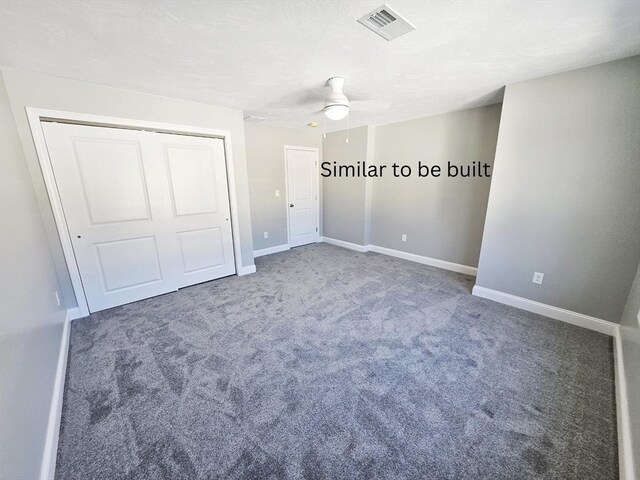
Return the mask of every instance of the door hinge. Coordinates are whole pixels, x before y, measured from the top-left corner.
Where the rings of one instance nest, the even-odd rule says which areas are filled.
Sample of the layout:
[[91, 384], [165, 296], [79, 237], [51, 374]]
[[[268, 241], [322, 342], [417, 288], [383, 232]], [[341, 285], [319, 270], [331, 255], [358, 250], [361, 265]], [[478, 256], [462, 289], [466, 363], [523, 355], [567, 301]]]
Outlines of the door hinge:
[[318, 231], [318, 227], [317, 226], [315, 230], [316, 230], [317, 233]]

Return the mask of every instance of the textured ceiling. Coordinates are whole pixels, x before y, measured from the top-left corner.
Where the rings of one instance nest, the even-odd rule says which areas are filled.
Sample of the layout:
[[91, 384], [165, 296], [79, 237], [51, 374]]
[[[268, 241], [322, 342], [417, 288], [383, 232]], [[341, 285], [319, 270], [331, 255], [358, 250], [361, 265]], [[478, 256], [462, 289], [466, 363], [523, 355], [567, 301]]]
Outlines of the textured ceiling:
[[[317, 111], [322, 107], [323, 81], [337, 74], [346, 78], [345, 93], [353, 100], [351, 125], [382, 124], [497, 102], [503, 85], [552, 73], [578, 68], [640, 53], [640, 3], [636, 1], [462, 1], [423, 1], [389, 0], [390, 5], [418, 28], [414, 31], [389, 43], [355, 21], [385, 0], [359, 1], [317, 0], [232, 1], [158, 0], [37, 0], [0, 0], [0, 64], [74, 79], [239, 109], [269, 118], [267, 124], [295, 127], [323, 118]], [[328, 130], [344, 128], [345, 122], [327, 124]]]

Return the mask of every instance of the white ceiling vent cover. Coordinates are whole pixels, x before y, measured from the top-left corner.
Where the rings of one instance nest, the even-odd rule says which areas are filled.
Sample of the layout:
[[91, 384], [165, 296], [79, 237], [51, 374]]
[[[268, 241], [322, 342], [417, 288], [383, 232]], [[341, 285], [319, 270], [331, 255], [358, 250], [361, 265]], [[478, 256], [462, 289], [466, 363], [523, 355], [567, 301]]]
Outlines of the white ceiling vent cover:
[[267, 120], [267, 119], [268, 118], [255, 115], [248, 115], [243, 117], [246, 122], [252, 122], [256, 123], [261, 122]]
[[416, 29], [414, 26], [389, 7], [385, 4], [362, 17], [357, 21], [362, 24], [382, 37], [389, 41], [394, 39], [411, 31]]

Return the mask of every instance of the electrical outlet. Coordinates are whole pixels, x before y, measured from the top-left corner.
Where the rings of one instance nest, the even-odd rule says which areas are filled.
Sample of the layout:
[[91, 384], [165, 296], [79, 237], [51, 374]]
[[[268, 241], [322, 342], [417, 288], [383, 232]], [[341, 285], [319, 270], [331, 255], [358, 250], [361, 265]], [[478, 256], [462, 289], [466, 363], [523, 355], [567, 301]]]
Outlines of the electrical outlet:
[[543, 282], [544, 273], [536, 272], [534, 272], [534, 277], [533, 275], [532, 283], [541, 285]]
[[61, 302], [58, 291], [55, 291], [55, 297], [57, 304], [57, 306], [61, 306]]
[[280, 191], [281, 190], [277, 189], [275, 191], [275, 197], [280, 197]]
[[269, 235], [268, 232], [264, 232], [264, 234], [263, 234], [265, 239], [268, 239]]
[[407, 240], [407, 236], [406, 234], [402, 234], [402, 237], [401, 238], [403, 242], [406, 242]]

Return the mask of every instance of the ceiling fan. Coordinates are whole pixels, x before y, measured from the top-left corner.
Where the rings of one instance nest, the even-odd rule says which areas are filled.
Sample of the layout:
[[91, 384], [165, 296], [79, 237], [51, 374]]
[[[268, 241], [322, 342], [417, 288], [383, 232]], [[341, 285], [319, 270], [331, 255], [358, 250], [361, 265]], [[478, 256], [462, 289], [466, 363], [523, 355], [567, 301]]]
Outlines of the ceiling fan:
[[373, 99], [367, 95], [350, 95], [351, 99], [348, 98], [343, 91], [345, 81], [343, 77], [334, 76], [328, 79], [325, 83], [325, 88], [329, 86], [329, 91], [324, 98], [324, 106], [321, 111], [326, 118], [335, 121], [339, 121], [350, 115], [352, 106], [356, 112], [370, 113], [378, 113], [387, 110], [391, 105], [391, 101], [386, 101], [378, 99]]
[[[346, 143], [349, 143], [349, 118], [351, 103], [343, 91], [345, 81], [343, 77], [330, 77], [325, 84], [331, 89], [325, 99], [324, 106], [322, 110], [324, 117], [334, 121], [338, 121], [347, 118]], [[356, 99], [358, 106], [358, 110], [385, 110], [390, 106], [390, 102], [370, 101], [364, 101]], [[323, 135], [326, 139], [326, 126], [323, 126]], [[313, 123], [308, 126], [318, 126]]]
[[[349, 118], [351, 113], [364, 114], [377, 114], [388, 110], [393, 103], [389, 100], [383, 100], [366, 93], [350, 93], [348, 98], [343, 91], [345, 81], [344, 77], [334, 76], [324, 82], [313, 87], [290, 93], [279, 102], [272, 104], [273, 108], [291, 108], [291, 106], [301, 106], [312, 105], [316, 107], [311, 113], [315, 115], [322, 113], [324, 120], [337, 121]], [[316, 122], [311, 122], [309, 126], [318, 126]], [[318, 110], [318, 104], [323, 105]]]
[[[324, 118], [323, 135], [327, 137], [326, 128], [326, 119], [337, 121], [347, 118], [347, 135], [346, 142], [349, 143], [349, 121], [352, 105], [358, 113], [371, 113], [375, 114], [387, 110], [391, 105], [391, 101], [386, 101], [378, 99], [372, 99], [366, 95], [350, 95], [352, 100], [349, 100], [343, 91], [344, 85], [344, 78], [340, 77], [330, 77], [323, 85], [324, 92], [321, 93], [320, 89], [307, 90], [302, 93], [297, 95], [294, 101], [296, 105], [302, 105], [319, 102], [324, 99], [324, 106], [320, 110], [316, 110], [315, 114], [322, 113]], [[311, 122], [306, 125], [312, 127], [317, 127], [319, 122]], [[325, 91], [328, 86], [330, 92]]]

